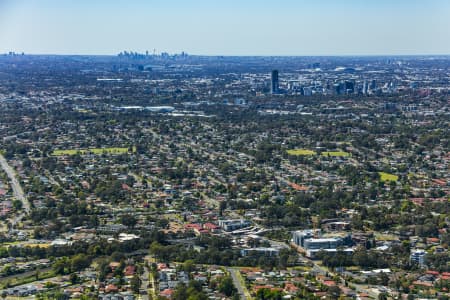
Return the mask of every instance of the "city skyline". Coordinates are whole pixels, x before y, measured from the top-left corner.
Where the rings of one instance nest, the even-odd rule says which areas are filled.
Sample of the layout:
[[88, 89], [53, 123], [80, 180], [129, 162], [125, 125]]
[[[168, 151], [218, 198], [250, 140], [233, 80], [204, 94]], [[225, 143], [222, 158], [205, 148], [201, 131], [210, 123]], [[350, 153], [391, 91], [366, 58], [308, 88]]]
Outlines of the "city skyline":
[[447, 17], [450, 13], [450, 3], [442, 0], [420, 1], [360, 1], [354, 0], [332, 1], [328, 0], [310, 1], [298, 1], [286, 0], [274, 2], [249, 1], [214, 1], [196, 0], [185, 3], [179, 0], [163, 1], [117, 1], [113, 3], [101, 0], [94, 3], [84, 0], [71, 3], [51, 0], [35, 1], [5, 1], [0, 2], [0, 53], [12, 51], [34, 54], [116, 54], [124, 50], [178, 53], [182, 51], [199, 55], [269, 55], [291, 56], [300, 55], [405, 55], [450, 54], [450, 21]]

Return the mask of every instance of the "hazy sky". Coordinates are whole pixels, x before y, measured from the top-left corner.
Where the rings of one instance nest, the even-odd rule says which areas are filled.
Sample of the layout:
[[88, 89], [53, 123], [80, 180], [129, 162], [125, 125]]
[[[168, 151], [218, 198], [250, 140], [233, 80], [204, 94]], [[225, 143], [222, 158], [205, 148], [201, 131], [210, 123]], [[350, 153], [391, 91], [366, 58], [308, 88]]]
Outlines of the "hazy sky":
[[30, 53], [76, 54], [115, 54], [124, 50], [159, 52], [166, 51], [171, 53], [185, 51], [191, 54], [242, 55], [347, 55], [360, 54], [364, 55], [379, 54], [450, 54], [450, 0], [234, 0], [4, 0], [0, 0], [0, 53], [11, 51]]

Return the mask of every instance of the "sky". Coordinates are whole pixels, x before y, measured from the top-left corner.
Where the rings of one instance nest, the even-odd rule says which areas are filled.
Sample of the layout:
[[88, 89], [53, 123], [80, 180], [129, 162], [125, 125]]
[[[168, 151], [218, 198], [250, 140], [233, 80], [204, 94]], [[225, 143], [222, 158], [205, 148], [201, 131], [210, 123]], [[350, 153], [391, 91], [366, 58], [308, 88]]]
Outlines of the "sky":
[[450, 0], [224, 0], [0, 0], [0, 53], [12, 51], [30, 54], [116, 54], [124, 50], [141, 52], [150, 51], [176, 53], [184, 52], [200, 55], [403, 55], [426, 54], [450, 54]]

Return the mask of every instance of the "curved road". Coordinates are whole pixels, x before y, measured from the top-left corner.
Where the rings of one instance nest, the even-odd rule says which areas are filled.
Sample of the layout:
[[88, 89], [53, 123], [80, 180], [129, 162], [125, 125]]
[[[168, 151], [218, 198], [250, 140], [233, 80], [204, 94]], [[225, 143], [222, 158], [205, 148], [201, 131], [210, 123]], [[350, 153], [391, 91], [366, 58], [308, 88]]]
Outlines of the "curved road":
[[23, 217], [26, 212], [27, 215], [30, 211], [30, 204], [26, 198], [23, 190], [17, 178], [15, 170], [10, 166], [2, 154], [0, 154], [0, 165], [7, 175], [9, 177], [11, 186], [13, 190], [13, 194], [16, 199], [22, 202], [22, 208], [25, 212], [17, 216], [13, 219], [13, 226], [15, 226]]

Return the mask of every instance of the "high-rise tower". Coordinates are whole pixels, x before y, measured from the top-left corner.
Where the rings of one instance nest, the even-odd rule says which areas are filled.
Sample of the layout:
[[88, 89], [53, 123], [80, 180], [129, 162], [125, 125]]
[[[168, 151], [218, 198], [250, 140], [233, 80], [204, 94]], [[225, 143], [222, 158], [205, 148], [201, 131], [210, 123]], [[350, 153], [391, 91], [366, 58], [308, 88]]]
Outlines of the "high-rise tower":
[[273, 94], [277, 94], [279, 91], [279, 75], [278, 70], [273, 70], [271, 73], [271, 93]]

